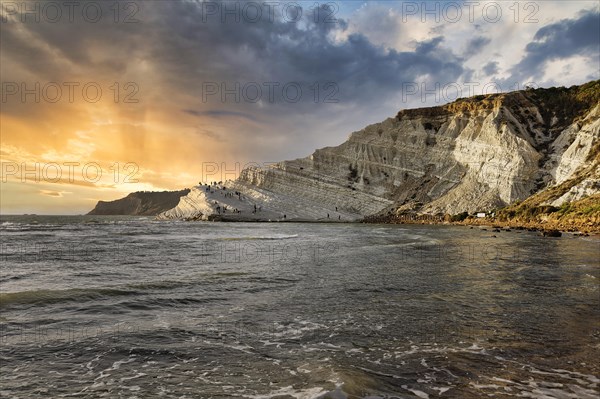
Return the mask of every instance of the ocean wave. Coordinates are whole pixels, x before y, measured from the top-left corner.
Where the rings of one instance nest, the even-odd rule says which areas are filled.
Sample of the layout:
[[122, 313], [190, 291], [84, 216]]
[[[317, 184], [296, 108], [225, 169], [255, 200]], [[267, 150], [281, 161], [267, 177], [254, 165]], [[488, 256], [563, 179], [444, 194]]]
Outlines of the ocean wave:
[[88, 288], [86, 289], [47, 290], [36, 290], [6, 293], [0, 293], [0, 308], [11, 305], [42, 304], [48, 304], [69, 301], [77, 301], [92, 300], [106, 297], [110, 297], [130, 295], [134, 295], [138, 292], [123, 289], [113, 288]]
[[279, 240], [296, 238], [299, 236], [296, 234], [289, 235], [281, 234], [273, 234], [275, 235], [254, 236], [250, 236], [228, 237], [218, 237], [214, 240], [232, 241], [249, 240]]
[[296, 399], [318, 399], [322, 398], [329, 393], [329, 392], [321, 388], [311, 388], [298, 390], [292, 387], [294, 386], [288, 386], [272, 391], [265, 395], [244, 395], [249, 398], [256, 399], [269, 399], [275, 397], [292, 397]]
[[5, 283], [11, 281], [15, 281], [30, 277], [36, 274], [34, 273], [24, 273], [26, 274], [12, 275], [4, 276], [0, 276], [0, 283]]
[[151, 291], [168, 290], [205, 283], [218, 279], [241, 277], [250, 274], [246, 272], [210, 272], [206, 273], [198, 274], [196, 279], [180, 280], [153, 281], [106, 287], [80, 288], [57, 290], [35, 290], [15, 292], [0, 293], [0, 308], [12, 305], [42, 305], [72, 301], [88, 301], [121, 296], [140, 295]]

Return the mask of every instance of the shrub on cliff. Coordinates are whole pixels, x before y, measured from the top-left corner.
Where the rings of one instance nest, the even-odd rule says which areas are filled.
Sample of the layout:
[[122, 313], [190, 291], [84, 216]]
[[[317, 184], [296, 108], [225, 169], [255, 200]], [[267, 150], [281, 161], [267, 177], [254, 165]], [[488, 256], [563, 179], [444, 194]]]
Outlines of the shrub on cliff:
[[465, 220], [469, 215], [468, 212], [463, 212], [452, 216], [451, 219], [451, 221], [456, 222], [461, 222]]

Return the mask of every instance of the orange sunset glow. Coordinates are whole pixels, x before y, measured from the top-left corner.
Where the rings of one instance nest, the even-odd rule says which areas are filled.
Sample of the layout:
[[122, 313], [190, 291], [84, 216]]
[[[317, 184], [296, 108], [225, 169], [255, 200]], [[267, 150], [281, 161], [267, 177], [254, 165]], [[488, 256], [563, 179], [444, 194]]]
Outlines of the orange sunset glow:
[[[399, 109], [438, 104], [485, 91], [510, 91], [532, 81], [537, 86], [578, 84], [598, 77], [598, 69], [588, 44], [565, 46], [547, 33], [563, 24], [571, 27], [598, 12], [595, 2], [549, 3], [536, 14], [536, 23], [518, 23], [511, 17], [488, 23], [485, 15], [476, 16], [483, 26], [464, 18], [457, 23], [402, 14], [401, 2], [391, 8], [379, 3], [350, 2], [339, 5], [334, 23], [320, 24], [310, 15], [312, 4], [300, 2], [305, 17], [296, 21], [275, 9], [272, 19], [250, 23], [217, 14], [203, 2], [163, 1], [134, 3], [78, 1], [71, 15], [38, 1], [3, 2], [1, 32], [2, 102], [0, 116], [2, 177], [1, 213], [87, 213], [98, 200], [115, 199], [133, 191], [182, 189], [207, 178], [205, 165], [220, 165], [214, 177], [233, 178], [246, 163], [261, 164], [307, 156], [316, 148], [340, 144], [350, 132], [395, 114]], [[504, 45], [517, 50], [499, 56], [498, 49]], [[92, 8], [100, 10], [97, 18], [81, 12]], [[539, 46], [561, 46], [552, 52]], [[447, 88], [460, 90], [449, 97]]]

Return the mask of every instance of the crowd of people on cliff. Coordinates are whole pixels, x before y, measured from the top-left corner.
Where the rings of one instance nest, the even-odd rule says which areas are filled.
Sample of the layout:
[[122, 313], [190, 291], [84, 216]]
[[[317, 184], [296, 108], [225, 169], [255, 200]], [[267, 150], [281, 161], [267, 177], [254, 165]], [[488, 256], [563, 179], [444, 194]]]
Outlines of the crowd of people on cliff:
[[[222, 181], [214, 181], [206, 184], [199, 182], [199, 186], [204, 186], [206, 192], [215, 193], [214, 189], [215, 190], [220, 190], [221, 195], [227, 198], [232, 198], [236, 195], [241, 202], [244, 198], [239, 191], [228, 192], [226, 186], [224, 186]], [[221, 206], [218, 201], [215, 200], [214, 203], [216, 211], [219, 215], [227, 213], [228, 207], [224, 204]], [[262, 206], [260, 205], [253, 204], [253, 209], [252, 214], [262, 212]], [[230, 211], [235, 214], [239, 214], [243, 212], [237, 208], [234, 208]], [[288, 215], [284, 214], [282, 219], [286, 220]], [[328, 212], [326, 218], [330, 220], [330, 215]], [[338, 207], [336, 206], [334, 211], [338, 212]], [[341, 215], [338, 215], [338, 220], [341, 220]]]

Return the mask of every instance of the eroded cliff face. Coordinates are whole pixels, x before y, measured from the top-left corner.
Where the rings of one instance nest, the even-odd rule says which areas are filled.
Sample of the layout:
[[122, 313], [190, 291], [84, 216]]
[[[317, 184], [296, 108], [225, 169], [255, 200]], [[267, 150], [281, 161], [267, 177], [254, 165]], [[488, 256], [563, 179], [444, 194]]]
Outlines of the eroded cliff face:
[[[397, 116], [352, 133], [347, 141], [339, 146], [320, 149], [307, 158], [281, 162], [269, 168], [251, 168], [244, 170], [232, 185], [238, 190], [271, 210], [302, 219], [320, 219], [327, 214], [335, 220], [339, 212], [351, 220], [378, 213], [414, 210], [424, 213], [454, 214], [494, 209], [526, 198], [540, 191], [569, 181], [596, 159], [600, 136], [600, 105], [598, 101], [600, 80], [583, 86], [566, 89], [541, 89], [474, 97], [438, 107], [400, 111]], [[573, 190], [574, 196], [598, 192], [595, 174], [588, 172]]]

